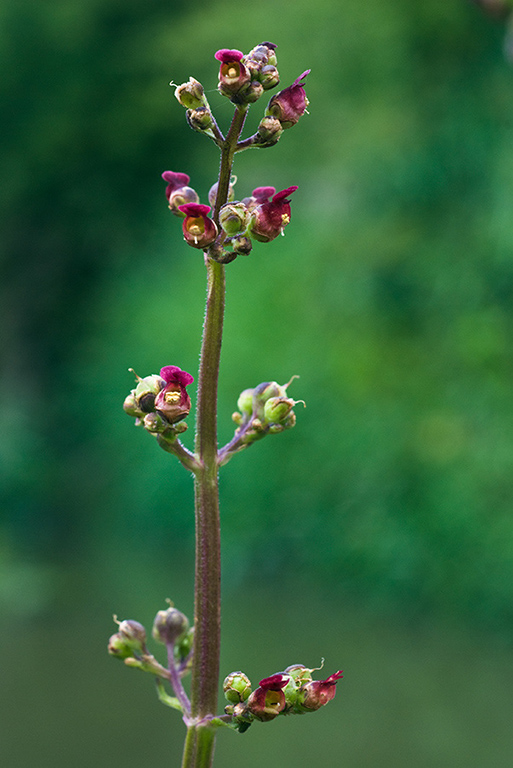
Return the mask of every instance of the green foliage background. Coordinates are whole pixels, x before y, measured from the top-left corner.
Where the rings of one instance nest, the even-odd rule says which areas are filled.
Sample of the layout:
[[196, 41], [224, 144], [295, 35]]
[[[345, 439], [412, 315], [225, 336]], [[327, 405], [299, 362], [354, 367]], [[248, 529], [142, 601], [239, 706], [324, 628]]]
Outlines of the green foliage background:
[[[201, 79], [220, 123], [226, 127], [232, 110], [216, 91], [215, 49], [231, 46], [246, 51], [262, 39], [276, 42], [283, 86], [309, 67], [309, 114], [272, 149], [237, 156], [238, 196], [260, 185], [298, 186], [287, 236], [229, 264], [226, 329], [220, 395], [220, 440], [232, 436], [231, 414], [240, 391], [261, 381], [301, 375], [289, 392], [308, 403], [294, 431], [268, 439], [235, 458], [222, 473], [225, 615], [223, 673], [243, 667], [255, 681], [296, 661], [347, 670], [336, 700], [323, 714], [252, 728], [245, 737], [220, 736], [219, 763], [256, 765], [278, 752], [285, 765], [300, 760], [347, 766], [510, 766], [511, 634], [513, 627], [513, 414], [512, 404], [513, 256], [513, 73], [502, 57], [504, 27], [462, 0], [367, 0], [234, 3], [209, 1], [192, 6], [159, 0], [8, 1], [0, 7], [2, 235], [3, 377], [0, 555], [1, 650], [7, 664], [4, 723], [9, 767], [140, 765], [149, 758], [179, 764], [182, 725], [154, 702], [150, 682], [115, 665], [104, 652], [113, 612], [149, 623], [167, 595], [189, 612], [192, 607], [193, 518], [191, 478], [122, 412], [120, 404], [133, 383], [128, 366], [144, 375], [172, 363], [196, 374], [204, 298], [203, 258], [182, 242], [179, 222], [166, 209], [161, 171], [186, 171], [204, 199], [217, 174], [216, 147], [190, 130], [167, 82]], [[261, 117], [260, 102], [247, 119], [251, 130]]]

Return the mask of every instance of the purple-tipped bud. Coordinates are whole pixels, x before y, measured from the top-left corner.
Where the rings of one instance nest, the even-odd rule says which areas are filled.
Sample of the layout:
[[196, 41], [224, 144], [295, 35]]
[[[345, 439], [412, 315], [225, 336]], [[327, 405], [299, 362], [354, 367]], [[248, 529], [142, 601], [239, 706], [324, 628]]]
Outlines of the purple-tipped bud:
[[311, 70], [306, 70], [296, 79], [292, 85], [273, 96], [269, 102], [266, 112], [266, 115], [275, 117], [279, 119], [283, 128], [286, 129], [292, 127], [306, 111], [309, 102], [304, 91], [304, 81]]
[[[227, 198], [227, 202], [233, 201], [235, 197], [235, 193], [234, 186], [237, 180], [237, 176], [233, 175], [230, 180]], [[218, 183], [216, 182], [210, 189], [208, 195], [209, 204], [213, 207], [216, 201], [218, 189]]]
[[222, 95], [228, 96], [230, 98], [238, 93], [252, 79], [249, 71], [243, 63], [243, 53], [237, 50], [229, 49], [221, 49], [215, 53], [215, 58], [221, 62], [220, 68], [218, 89]]
[[146, 642], [146, 632], [144, 626], [138, 622], [133, 620], [126, 620], [118, 622], [118, 632], [110, 637], [108, 647], [108, 651], [111, 655], [124, 660], [133, 656], [147, 653]]
[[248, 228], [248, 235], [261, 242], [270, 242], [281, 234], [290, 221], [291, 213], [289, 196], [299, 188], [297, 186], [293, 186], [279, 192], [273, 196], [272, 200], [263, 203], [255, 208], [252, 213], [250, 224]]
[[279, 73], [277, 69], [274, 65], [265, 65], [260, 71], [260, 81], [262, 85], [264, 90], [268, 90], [274, 87], [278, 84], [280, 80]]
[[180, 206], [181, 211], [186, 214], [183, 224], [183, 229], [184, 237], [188, 244], [195, 248], [204, 249], [214, 242], [217, 236], [218, 232], [216, 225], [207, 215], [211, 210], [210, 206], [193, 203]]
[[277, 46], [270, 42], [263, 42], [254, 47], [243, 59], [245, 65], [249, 70], [253, 78], [259, 79], [263, 68], [269, 65], [275, 66], [277, 62], [275, 51]]
[[167, 198], [170, 210], [183, 219], [184, 215], [179, 209], [180, 206], [189, 203], [195, 203], [199, 202], [199, 197], [194, 189], [188, 186], [190, 179], [188, 175], [183, 173], [178, 173], [170, 171], [165, 171], [162, 175], [163, 179], [168, 182], [165, 193]]
[[287, 685], [290, 679], [289, 676], [280, 673], [264, 679], [260, 681], [259, 686], [256, 690], [252, 692], [247, 701], [247, 709], [259, 720], [264, 722], [272, 720], [284, 710], [286, 705], [286, 700], [282, 689]]
[[160, 372], [161, 377], [165, 382], [165, 386], [157, 395], [154, 405], [156, 410], [163, 414], [169, 423], [173, 424], [183, 419], [189, 414], [191, 406], [191, 400], [185, 388], [194, 381], [193, 377], [189, 374], [176, 366], [164, 366]]
[[226, 700], [234, 704], [246, 701], [251, 692], [251, 683], [248, 677], [243, 672], [239, 671], [230, 673], [225, 679], [223, 683], [223, 689]]
[[189, 622], [186, 616], [172, 606], [164, 610], [160, 610], [156, 615], [153, 626], [152, 635], [155, 640], [167, 645], [173, 645], [189, 631]]
[[219, 215], [219, 222], [221, 227], [228, 237], [233, 237], [244, 233], [248, 226], [250, 218], [250, 213], [243, 203], [238, 202], [236, 203], [228, 203], [221, 207]]
[[188, 82], [177, 86], [175, 90], [175, 96], [182, 106], [188, 109], [196, 109], [203, 106], [209, 107], [205, 96], [203, 87], [200, 82], [192, 77], [190, 77]]
[[302, 686], [301, 706], [307, 711], [314, 711], [325, 705], [334, 698], [336, 691], [336, 684], [339, 679], [343, 677], [342, 670], [331, 675], [325, 680], [308, 682]]
[[245, 103], [254, 103], [260, 98], [264, 91], [263, 85], [257, 80], [253, 80], [241, 90], [238, 96], [238, 101]]

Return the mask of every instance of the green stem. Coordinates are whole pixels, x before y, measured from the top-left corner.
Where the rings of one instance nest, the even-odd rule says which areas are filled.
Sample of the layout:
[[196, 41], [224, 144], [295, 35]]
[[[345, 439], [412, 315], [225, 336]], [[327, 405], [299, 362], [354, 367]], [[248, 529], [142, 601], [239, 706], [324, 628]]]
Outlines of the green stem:
[[[221, 599], [220, 533], [217, 446], [217, 394], [225, 300], [225, 266], [209, 258], [206, 253], [205, 258], [207, 273], [207, 297], [198, 382], [196, 437], [196, 465], [193, 469], [195, 477], [196, 558], [195, 581], [195, 634], [193, 660], [191, 674], [191, 712], [183, 756], [182, 768], [208, 768], [212, 765], [214, 745], [214, 730], [198, 722], [216, 714], [219, 676]], [[235, 148], [245, 120], [246, 108], [237, 108], [222, 148], [217, 197], [213, 217], [218, 221], [219, 211], [227, 198]]]

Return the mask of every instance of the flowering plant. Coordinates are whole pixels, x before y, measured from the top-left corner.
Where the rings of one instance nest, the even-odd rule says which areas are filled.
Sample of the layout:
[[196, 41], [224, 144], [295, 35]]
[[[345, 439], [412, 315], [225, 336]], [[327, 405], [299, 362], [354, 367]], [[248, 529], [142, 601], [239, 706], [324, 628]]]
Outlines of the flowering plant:
[[[183, 236], [187, 244], [203, 253], [207, 277], [207, 298], [198, 381], [195, 446], [192, 452], [178, 438], [188, 428], [185, 420], [192, 409], [187, 387], [194, 377], [176, 365], [165, 365], [158, 374], [139, 377], [124, 404], [125, 412], [156, 439], [161, 448], [174, 455], [194, 476], [196, 537], [195, 617], [193, 624], [171, 604], [156, 614], [152, 637], [167, 647], [167, 666], [160, 663], [147, 649], [145, 628], [135, 620], [122, 620], [109, 642], [109, 652], [128, 665], [155, 675], [159, 700], [182, 713], [187, 730], [181, 768], [206, 768], [212, 764], [216, 731], [223, 726], [244, 733], [254, 721], [268, 722], [283, 714], [302, 714], [319, 709], [333, 699], [341, 672], [336, 672], [324, 680], [312, 680], [312, 670], [298, 663], [261, 680], [254, 690], [245, 672], [232, 672], [224, 679], [223, 690], [228, 703], [222, 714], [217, 713], [220, 637], [220, 540], [218, 475], [220, 467], [253, 442], [294, 427], [296, 420], [294, 407], [300, 402], [290, 397], [287, 391], [295, 376], [286, 385], [266, 381], [243, 391], [238, 398], [233, 439], [219, 449], [217, 438], [217, 391], [224, 310], [225, 265], [251, 252], [254, 241], [267, 244], [283, 234], [291, 219], [291, 195], [299, 189], [295, 185], [278, 192], [273, 186], [258, 187], [248, 196], [236, 201], [232, 171], [234, 154], [251, 147], [263, 148], [275, 145], [284, 131], [297, 123], [309, 106], [303, 85], [310, 70], [303, 72], [294, 83], [272, 97], [255, 134], [245, 139], [240, 139], [249, 106], [280, 82], [274, 44], [264, 41], [247, 54], [229, 48], [216, 51], [215, 58], [220, 62], [218, 91], [236, 107], [226, 136], [220, 129], [208, 103], [203, 86], [193, 78], [175, 88], [176, 97], [185, 110], [189, 126], [214, 141], [221, 153], [219, 176], [208, 195], [209, 205], [202, 203], [185, 172], [166, 171], [161, 175], [167, 184], [165, 193], [171, 213], [182, 219]], [[183, 677], [191, 673], [190, 695], [183, 686]], [[163, 681], [169, 683], [173, 694], [167, 692]]]

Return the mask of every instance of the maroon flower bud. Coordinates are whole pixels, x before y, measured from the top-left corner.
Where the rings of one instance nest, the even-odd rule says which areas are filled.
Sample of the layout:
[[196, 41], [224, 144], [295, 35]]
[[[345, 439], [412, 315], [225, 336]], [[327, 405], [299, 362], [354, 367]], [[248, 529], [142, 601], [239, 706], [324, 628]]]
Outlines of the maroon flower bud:
[[155, 409], [165, 416], [168, 422], [173, 424], [183, 419], [189, 414], [191, 407], [191, 401], [189, 396], [186, 391], [186, 387], [194, 381], [193, 377], [188, 373], [175, 366], [164, 366], [160, 372], [160, 376], [165, 380], [166, 385], [158, 394], [155, 399]]
[[210, 206], [194, 203], [189, 203], [179, 207], [179, 210], [186, 214], [183, 224], [183, 229], [184, 237], [188, 244], [193, 247], [203, 249], [209, 246], [216, 239], [218, 232], [216, 225], [207, 215], [211, 210]]
[[222, 95], [231, 97], [239, 92], [251, 79], [250, 73], [242, 61], [244, 55], [241, 51], [229, 49], [221, 49], [215, 53], [215, 58], [221, 62], [218, 89]]
[[286, 703], [285, 696], [282, 689], [288, 684], [290, 677], [287, 675], [279, 673], [271, 676], [260, 681], [259, 686], [256, 690], [252, 692], [247, 701], [247, 709], [259, 720], [265, 722], [273, 719], [284, 710]]
[[183, 218], [184, 214], [178, 210], [180, 206], [189, 203], [195, 203], [199, 202], [199, 197], [194, 189], [188, 186], [190, 178], [187, 174], [168, 171], [161, 174], [163, 179], [168, 182], [165, 193], [169, 203], [169, 207], [174, 214]]
[[277, 117], [265, 116], [261, 121], [258, 127], [256, 138], [256, 144], [262, 146], [271, 146], [277, 143], [283, 132], [283, 128], [281, 123]]
[[341, 670], [329, 676], [326, 680], [320, 681], [311, 681], [302, 686], [303, 697], [301, 703], [302, 707], [306, 710], [314, 711], [325, 705], [334, 698], [336, 691], [336, 684], [339, 679], [343, 677]]
[[284, 129], [292, 127], [305, 112], [309, 102], [306, 96], [303, 86], [304, 80], [311, 70], [306, 70], [296, 79], [292, 85], [273, 96], [269, 102], [265, 115], [275, 117], [279, 119]]
[[291, 212], [290, 209], [290, 200], [286, 198], [299, 188], [296, 186], [292, 186], [275, 194], [272, 199], [262, 203], [253, 210], [251, 220], [248, 229], [248, 235], [261, 242], [269, 242], [282, 233], [285, 227], [290, 221]]

